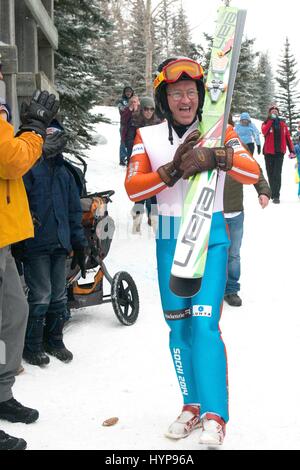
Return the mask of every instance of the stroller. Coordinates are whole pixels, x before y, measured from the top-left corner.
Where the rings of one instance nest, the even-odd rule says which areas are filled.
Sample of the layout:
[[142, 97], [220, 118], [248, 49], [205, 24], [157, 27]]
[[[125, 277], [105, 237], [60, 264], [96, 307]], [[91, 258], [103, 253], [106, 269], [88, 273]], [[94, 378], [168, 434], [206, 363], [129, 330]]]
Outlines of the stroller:
[[[67, 273], [67, 281], [68, 305], [69, 310], [106, 303], [112, 303], [113, 309], [118, 320], [124, 325], [131, 325], [136, 322], [139, 312], [139, 297], [136, 285], [130, 274], [124, 271], [119, 271], [112, 278], [105, 265], [104, 260], [109, 251], [115, 229], [115, 225], [113, 220], [108, 214], [107, 206], [111, 201], [114, 191], [112, 190], [88, 194], [85, 185], [85, 176], [87, 168], [86, 162], [79, 157], [75, 157], [79, 160], [79, 165], [70, 160], [65, 159], [65, 164], [74, 177], [78, 187], [81, 197], [81, 204], [83, 212], [83, 217], [82, 222], [88, 243], [88, 248], [86, 258], [87, 275], [95, 271], [93, 281], [82, 284], [77, 283], [81, 277], [81, 270], [77, 267], [71, 271], [71, 256], [68, 260]], [[103, 291], [103, 283], [105, 277], [111, 287], [110, 293], [105, 295]]]

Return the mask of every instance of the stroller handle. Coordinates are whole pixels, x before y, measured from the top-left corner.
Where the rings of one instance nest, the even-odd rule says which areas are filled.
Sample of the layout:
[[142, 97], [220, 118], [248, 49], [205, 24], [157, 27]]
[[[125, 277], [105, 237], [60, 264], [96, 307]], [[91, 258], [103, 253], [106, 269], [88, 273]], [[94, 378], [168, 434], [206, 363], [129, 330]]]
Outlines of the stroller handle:
[[115, 191], [113, 190], [106, 190], [108, 191], [97, 192], [90, 194], [87, 195], [87, 197], [100, 197], [105, 198], [109, 201], [111, 202], [111, 201], [110, 197], [115, 194]]

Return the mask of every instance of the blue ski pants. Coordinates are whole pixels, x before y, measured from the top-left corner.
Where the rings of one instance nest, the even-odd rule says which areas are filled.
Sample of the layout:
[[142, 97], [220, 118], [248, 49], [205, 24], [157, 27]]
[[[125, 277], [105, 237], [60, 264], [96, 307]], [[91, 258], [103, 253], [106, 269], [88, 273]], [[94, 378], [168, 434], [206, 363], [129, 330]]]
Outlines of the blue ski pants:
[[193, 298], [181, 298], [172, 293], [169, 287], [169, 280], [180, 220], [174, 217], [160, 216], [157, 243], [157, 257], [159, 285], [162, 305], [166, 321], [170, 329], [170, 349], [183, 399], [185, 404], [200, 404], [202, 414], [209, 412], [219, 415], [227, 422], [228, 418], [228, 399], [226, 350], [221, 335], [219, 326], [227, 275], [226, 274], [229, 243], [223, 212], [213, 214], [207, 259], [201, 290]]

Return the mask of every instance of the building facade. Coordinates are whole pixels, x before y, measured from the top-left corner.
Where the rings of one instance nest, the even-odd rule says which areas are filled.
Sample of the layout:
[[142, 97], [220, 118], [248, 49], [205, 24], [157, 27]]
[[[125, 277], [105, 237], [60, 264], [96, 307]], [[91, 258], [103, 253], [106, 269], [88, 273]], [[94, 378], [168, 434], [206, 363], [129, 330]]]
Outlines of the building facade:
[[0, 0], [0, 50], [4, 80], [4, 84], [1, 83], [0, 96], [5, 97], [12, 108], [13, 119], [16, 128], [19, 124], [19, 106], [22, 101], [30, 98], [36, 88], [45, 89], [57, 95], [54, 85], [54, 53], [58, 46], [58, 34], [54, 24], [54, 0]]

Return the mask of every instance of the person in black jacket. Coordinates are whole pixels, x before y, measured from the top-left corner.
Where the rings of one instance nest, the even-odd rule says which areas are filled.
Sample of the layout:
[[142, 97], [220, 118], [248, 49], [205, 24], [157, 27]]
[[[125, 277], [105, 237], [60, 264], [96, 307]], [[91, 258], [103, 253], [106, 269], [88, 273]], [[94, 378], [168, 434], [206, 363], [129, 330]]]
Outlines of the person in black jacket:
[[[73, 355], [65, 346], [63, 340], [63, 328], [67, 315], [66, 274], [66, 263], [67, 255], [73, 250], [73, 268], [78, 264], [81, 269], [82, 276], [85, 277], [85, 249], [87, 243], [81, 223], [82, 215], [79, 193], [73, 176], [64, 164], [64, 159], [61, 153], [66, 143], [62, 127], [57, 121], [53, 121], [47, 131], [47, 135], [43, 150], [43, 160], [28, 172], [23, 178], [33, 219], [35, 223], [35, 238], [26, 240], [23, 244], [23, 262], [25, 282], [29, 290], [28, 294], [29, 314], [23, 354], [23, 358], [31, 364], [41, 366], [48, 364], [50, 360], [46, 352], [64, 362], [72, 361]], [[60, 150], [57, 154], [57, 142], [61, 143]]]
[[125, 86], [122, 93], [122, 96], [117, 100], [116, 105], [118, 108], [120, 116], [120, 133], [121, 137], [119, 153], [119, 164], [122, 166], [126, 166], [127, 164], [128, 157], [126, 148], [125, 144], [122, 139], [122, 121], [121, 123], [123, 113], [126, 109], [128, 105], [130, 98], [134, 95], [134, 91], [131, 86]]

